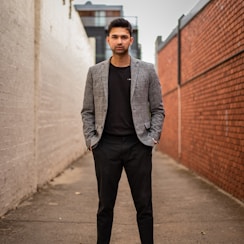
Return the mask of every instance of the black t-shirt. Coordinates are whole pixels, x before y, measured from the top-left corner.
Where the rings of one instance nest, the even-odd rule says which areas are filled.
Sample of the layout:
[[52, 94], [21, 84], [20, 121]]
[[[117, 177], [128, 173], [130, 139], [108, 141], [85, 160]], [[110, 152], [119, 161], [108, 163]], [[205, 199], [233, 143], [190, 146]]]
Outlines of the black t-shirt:
[[131, 74], [130, 66], [126, 67], [116, 67], [110, 64], [108, 84], [108, 108], [106, 120], [105, 125], [104, 132], [111, 135], [115, 135], [122, 136], [135, 134], [135, 131], [132, 116], [130, 101]]

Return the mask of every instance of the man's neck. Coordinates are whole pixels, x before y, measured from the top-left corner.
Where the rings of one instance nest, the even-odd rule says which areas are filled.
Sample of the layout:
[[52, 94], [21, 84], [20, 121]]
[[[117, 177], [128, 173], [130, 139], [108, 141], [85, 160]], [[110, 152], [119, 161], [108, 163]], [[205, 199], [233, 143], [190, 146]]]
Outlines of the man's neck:
[[117, 67], [125, 67], [130, 66], [130, 62], [131, 58], [130, 55], [122, 56], [115, 55], [113, 56], [112, 56], [110, 60], [111, 64]]

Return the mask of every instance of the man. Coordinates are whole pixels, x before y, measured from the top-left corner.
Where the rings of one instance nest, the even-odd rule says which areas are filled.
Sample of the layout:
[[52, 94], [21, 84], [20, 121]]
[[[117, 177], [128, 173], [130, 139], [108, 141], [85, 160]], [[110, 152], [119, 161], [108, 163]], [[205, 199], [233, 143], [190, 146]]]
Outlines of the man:
[[88, 72], [83, 104], [82, 114], [84, 135], [88, 149], [92, 150], [95, 163], [95, 168], [98, 186], [99, 205], [97, 215], [97, 244], [108, 244], [110, 241], [113, 219], [113, 212], [120, 178], [123, 169], [125, 170], [128, 180], [137, 213], [137, 220], [140, 237], [142, 244], [153, 244], [153, 220], [151, 178], [152, 162], [152, 147], [157, 144], [160, 138], [164, 116], [164, 111], [160, 84], [153, 65], [136, 59], [130, 56], [128, 51], [133, 42], [131, 23], [121, 17], [111, 22], [108, 28], [108, 32], [107, 41], [113, 53], [111, 58], [98, 64], [90, 68]]

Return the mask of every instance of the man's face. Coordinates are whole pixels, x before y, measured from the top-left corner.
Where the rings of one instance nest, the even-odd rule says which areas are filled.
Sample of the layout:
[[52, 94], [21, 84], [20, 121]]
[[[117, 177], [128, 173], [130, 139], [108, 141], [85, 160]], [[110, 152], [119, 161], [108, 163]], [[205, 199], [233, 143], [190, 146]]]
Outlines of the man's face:
[[122, 55], [127, 53], [130, 46], [133, 42], [133, 37], [131, 37], [129, 31], [125, 28], [119, 27], [115, 27], [111, 29], [109, 36], [107, 36], [107, 41], [113, 53], [118, 55]]

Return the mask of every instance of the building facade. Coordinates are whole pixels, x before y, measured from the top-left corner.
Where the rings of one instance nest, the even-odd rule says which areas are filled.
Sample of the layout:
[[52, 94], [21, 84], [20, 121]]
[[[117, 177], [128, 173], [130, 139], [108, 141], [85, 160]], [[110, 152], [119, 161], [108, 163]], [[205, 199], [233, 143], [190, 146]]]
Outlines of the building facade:
[[123, 11], [123, 5], [113, 5], [97, 4], [93, 4], [89, 1], [84, 4], [80, 4], [77, 0], [74, 4], [75, 8], [79, 14], [83, 25], [87, 33], [88, 37], [94, 37], [96, 41], [96, 64], [104, 60], [109, 58], [112, 54], [108, 45], [106, 41], [107, 29], [110, 22], [114, 19], [119, 17], [123, 17], [132, 23], [133, 31], [134, 42], [130, 49], [131, 55], [136, 58], [141, 58], [141, 50], [140, 46], [138, 42], [138, 32], [137, 17], [135, 16], [129, 17], [125, 17]]

